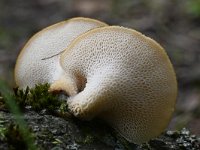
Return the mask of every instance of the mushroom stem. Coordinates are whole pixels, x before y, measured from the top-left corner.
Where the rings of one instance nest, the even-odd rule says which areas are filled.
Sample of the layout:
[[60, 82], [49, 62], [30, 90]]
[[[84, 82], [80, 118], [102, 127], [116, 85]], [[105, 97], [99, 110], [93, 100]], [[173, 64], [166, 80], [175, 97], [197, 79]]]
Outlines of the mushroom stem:
[[[113, 84], [109, 82], [109, 80], [111, 76], [108, 77], [108, 74], [102, 73], [101, 78], [103, 78], [106, 80], [98, 80], [99, 76], [99, 75], [93, 77], [88, 79], [88, 80], [85, 87], [81, 92], [76, 95], [71, 97], [67, 100], [68, 106], [72, 113], [77, 117], [84, 120], [90, 120], [94, 118], [96, 116], [108, 111], [112, 110], [114, 107], [112, 100], [114, 96], [112, 90], [110, 90], [109, 85]], [[101, 72], [102, 72], [103, 68], [100, 68]]]
[[50, 85], [49, 92], [59, 92], [64, 91], [67, 95], [72, 96], [76, 95], [78, 91], [76, 84], [75, 83], [77, 82], [74, 82], [73, 78], [66, 78], [69, 76], [64, 75], [63, 74], [60, 78]]

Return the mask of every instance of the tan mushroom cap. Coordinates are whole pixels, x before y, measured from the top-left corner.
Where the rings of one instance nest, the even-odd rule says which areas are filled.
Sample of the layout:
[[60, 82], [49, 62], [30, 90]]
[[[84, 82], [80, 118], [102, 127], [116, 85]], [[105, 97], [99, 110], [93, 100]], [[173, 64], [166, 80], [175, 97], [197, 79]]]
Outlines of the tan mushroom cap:
[[95, 28], [100, 27], [106, 26], [106, 24], [97, 20], [92, 19], [88, 18], [76, 17], [78, 18], [73, 18], [69, 20], [58, 23], [48, 27], [42, 30], [33, 36], [27, 43], [21, 51], [18, 57], [15, 68], [15, 80], [17, 85], [21, 88], [25, 88], [26, 86], [33, 87], [39, 83], [51, 83], [59, 79], [63, 71], [59, 63], [60, 54], [70, 43], [74, 39], [81, 34]]
[[61, 65], [68, 75], [76, 77], [74, 82], [79, 83], [84, 83], [77, 80], [84, 79], [87, 81], [86, 85], [76, 84], [77, 88], [85, 87], [82, 91], [68, 100], [68, 105], [73, 114], [82, 119], [89, 120], [95, 117], [99, 117], [103, 119], [128, 140], [135, 143], [143, 143], [157, 136], [167, 127], [175, 107], [177, 92], [177, 82], [173, 67], [165, 51], [158, 43], [151, 39], [134, 30], [116, 26], [110, 26], [92, 30], [80, 36], [73, 41], [61, 56]]

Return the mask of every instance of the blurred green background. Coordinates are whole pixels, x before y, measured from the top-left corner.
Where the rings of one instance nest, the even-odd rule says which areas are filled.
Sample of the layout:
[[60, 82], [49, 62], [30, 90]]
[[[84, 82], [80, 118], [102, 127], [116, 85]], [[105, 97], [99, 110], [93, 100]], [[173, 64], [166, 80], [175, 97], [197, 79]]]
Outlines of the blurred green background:
[[111, 25], [121, 25], [127, 27], [133, 28], [154, 39], [160, 43], [166, 50], [175, 68], [177, 75], [179, 86], [179, 93], [177, 103], [177, 108], [173, 118], [169, 126], [172, 129], [179, 129], [185, 126], [191, 130], [195, 134], [200, 134], [200, 0], [119, 0], [1, 0], [0, 3], [0, 78], [6, 81], [11, 87], [14, 86], [13, 71], [17, 55], [23, 46], [30, 37], [41, 29], [50, 25], [66, 19], [79, 16], [95, 18], [105, 22]]

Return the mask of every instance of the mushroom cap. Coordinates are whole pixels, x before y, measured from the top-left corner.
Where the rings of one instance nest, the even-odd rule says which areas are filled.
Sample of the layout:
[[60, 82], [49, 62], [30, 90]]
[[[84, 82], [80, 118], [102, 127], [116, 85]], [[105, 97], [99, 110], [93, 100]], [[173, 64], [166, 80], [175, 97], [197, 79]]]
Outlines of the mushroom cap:
[[73, 18], [66, 21], [60, 22], [44, 29], [34, 35], [27, 43], [21, 51], [17, 59], [15, 69], [15, 80], [17, 85], [21, 88], [25, 88], [26, 86], [33, 87], [39, 83], [52, 83], [57, 80], [63, 72], [60, 66], [59, 62], [60, 54], [70, 43], [74, 39], [81, 34], [95, 28], [106, 26], [106, 24], [97, 20], [92, 19], [88, 18], [76, 17], [78, 18]]
[[[93, 114], [97, 113], [95, 117], [99, 117], [103, 119], [115, 129], [130, 142], [139, 143], [145, 142], [159, 135], [167, 126], [170, 120], [175, 107], [177, 92], [177, 83], [175, 73], [172, 65], [165, 51], [157, 42], [134, 30], [122, 27], [114, 26], [109, 26], [92, 30], [78, 37], [72, 42], [61, 56], [60, 62], [65, 72], [71, 73], [71, 74], [75, 72], [87, 80], [86, 86], [80, 94], [82, 94], [81, 100], [77, 106], [81, 107], [82, 103], [85, 106], [77, 110], [84, 111], [85, 107], [95, 110], [85, 110], [85, 112], [93, 112]], [[84, 97], [89, 97], [88, 104], [85, 104]], [[85, 88], [96, 91], [94, 92], [88, 90], [84, 95]], [[100, 102], [95, 98], [100, 97]], [[106, 98], [107, 104], [102, 98]], [[102, 92], [104, 96], [99, 96]], [[103, 84], [98, 84], [102, 81]], [[89, 96], [86, 94], [92, 94]], [[78, 116], [80, 114], [74, 114]], [[101, 104], [104, 102], [105, 105]]]

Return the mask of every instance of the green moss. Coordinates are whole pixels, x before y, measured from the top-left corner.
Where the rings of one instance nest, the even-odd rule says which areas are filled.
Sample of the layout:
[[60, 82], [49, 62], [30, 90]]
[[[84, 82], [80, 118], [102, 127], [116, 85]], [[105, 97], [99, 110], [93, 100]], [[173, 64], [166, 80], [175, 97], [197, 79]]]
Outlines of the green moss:
[[[19, 128], [19, 125], [17, 125], [13, 123], [12, 123], [6, 128], [5, 133], [6, 140], [9, 145], [10, 150], [11, 149], [13, 149], [18, 150], [16, 149], [24, 150], [28, 149], [28, 146], [25, 139], [24, 138], [24, 137], [21, 132]], [[33, 135], [32, 136], [33, 138]]]
[[14, 96], [16, 100], [16, 102], [21, 109], [22, 111], [24, 107], [27, 103], [28, 99], [29, 87], [27, 87], [25, 91], [21, 90], [17, 87], [18, 88], [13, 88]]
[[30, 90], [28, 86], [25, 91], [18, 88], [15, 88], [14, 91], [15, 97], [17, 102], [22, 109], [27, 105], [31, 106], [35, 111], [40, 111], [44, 109], [45, 109], [50, 112], [53, 112], [61, 106], [62, 102], [59, 100], [58, 95], [54, 95], [54, 94], [48, 92], [49, 86], [49, 84], [39, 84], [34, 87], [36, 88], [31, 89]]
[[49, 86], [49, 84], [39, 84], [38, 86], [37, 84], [35, 88], [30, 90], [30, 94], [28, 98], [29, 98], [28, 100], [28, 104], [32, 106], [34, 110], [39, 111], [43, 109], [46, 109], [51, 112], [55, 110], [55, 108], [57, 108], [61, 105], [61, 101], [59, 101], [58, 96], [54, 95], [53, 94], [48, 92]]
[[[37, 149], [35, 145], [34, 144], [34, 139], [32, 138], [32, 134], [29, 132], [28, 127], [28, 126], [22, 116], [22, 114], [19, 108], [17, 102], [16, 104], [15, 98], [8, 87], [7, 86], [4, 82], [0, 80], [0, 89], [3, 99], [4, 102], [9, 110], [13, 115], [14, 116], [14, 120], [16, 124], [18, 127], [17, 129], [19, 130], [20, 134], [23, 138], [24, 141], [28, 148], [28, 149], [32, 150], [36, 150]], [[8, 135], [12, 135], [10, 133], [11, 130], [6, 130], [4, 134], [7, 139], [9, 139]], [[12, 126], [9, 128], [12, 129]]]

